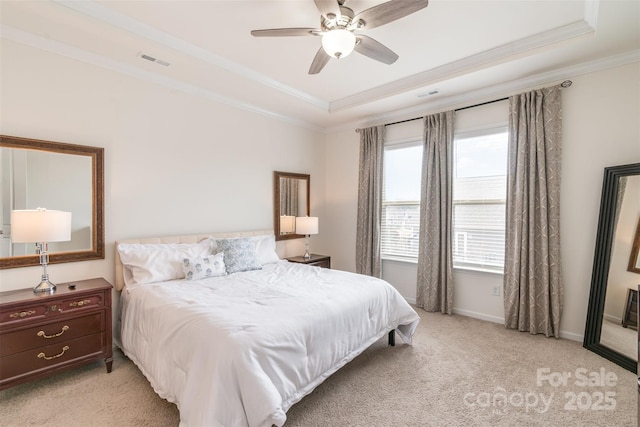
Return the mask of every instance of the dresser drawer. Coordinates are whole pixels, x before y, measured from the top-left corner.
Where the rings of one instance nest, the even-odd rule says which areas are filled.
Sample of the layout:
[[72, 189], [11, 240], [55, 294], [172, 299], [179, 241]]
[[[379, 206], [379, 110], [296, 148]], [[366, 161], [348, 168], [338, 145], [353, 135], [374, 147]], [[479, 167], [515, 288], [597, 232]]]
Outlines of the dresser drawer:
[[34, 303], [24, 306], [14, 307], [7, 309], [0, 309], [0, 325], [16, 324], [36, 321], [45, 317], [49, 311], [49, 306], [45, 301], [40, 303]]
[[7, 308], [0, 310], [0, 329], [27, 324], [32, 324], [42, 319], [48, 319], [53, 320], [57, 317], [68, 314], [80, 313], [105, 308], [104, 293], [98, 293], [73, 295], [65, 298], [51, 299], [42, 302], [36, 301], [7, 309]]
[[0, 358], [0, 385], [8, 382], [15, 381], [19, 377], [23, 375], [32, 375], [40, 371], [51, 370], [74, 362], [81, 359], [90, 359], [95, 357], [103, 352], [105, 337], [103, 333], [95, 334], [63, 342], [25, 351]]
[[0, 357], [22, 352], [27, 350], [60, 343], [73, 339], [105, 330], [105, 321], [103, 311], [88, 315], [28, 328], [11, 332], [0, 334]]
[[93, 308], [100, 308], [104, 307], [104, 301], [103, 294], [92, 294], [84, 297], [80, 296], [76, 296], [73, 298], [63, 299], [60, 305], [60, 310], [63, 312], [76, 312], [82, 310], [87, 310]]

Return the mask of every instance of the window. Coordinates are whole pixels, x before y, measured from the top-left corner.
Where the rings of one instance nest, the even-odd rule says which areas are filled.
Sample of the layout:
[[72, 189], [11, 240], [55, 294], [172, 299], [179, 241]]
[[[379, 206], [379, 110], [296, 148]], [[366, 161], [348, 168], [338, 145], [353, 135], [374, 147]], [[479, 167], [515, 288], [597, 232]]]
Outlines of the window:
[[[477, 133], [457, 135], [454, 142], [453, 177], [453, 267], [503, 272], [504, 263], [506, 181], [508, 134], [505, 127]], [[400, 259], [417, 261], [418, 255], [422, 154], [422, 142], [415, 142], [407, 144], [386, 146], [384, 156], [381, 244], [381, 257], [387, 259]]]
[[455, 138], [454, 143], [453, 242], [453, 259], [454, 267], [465, 267], [503, 272], [504, 263], [505, 213], [508, 134], [506, 129], [495, 129], [492, 131]]
[[419, 141], [414, 143], [385, 147], [384, 158], [381, 237], [381, 254], [383, 258], [417, 259], [418, 255], [420, 200], [422, 145]]

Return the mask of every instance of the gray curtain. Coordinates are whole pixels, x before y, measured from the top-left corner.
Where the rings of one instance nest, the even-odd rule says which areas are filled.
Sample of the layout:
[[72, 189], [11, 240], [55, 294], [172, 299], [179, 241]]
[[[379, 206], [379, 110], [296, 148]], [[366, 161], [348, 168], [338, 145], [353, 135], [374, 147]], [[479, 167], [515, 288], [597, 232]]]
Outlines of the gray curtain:
[[563, 289], [561, 279], [560, 248], [560, 186], [562, 118], [560, 87], [554, 86], [510, 97], [508, 175], [507, 179], [505, 263], [504, 284], [505, 327], [558, 338], [563, 299]]
[[298, 179], [290, 178], [280, 178], [280, 215], [298, 216], [298, 209], [299, 181]]
[[452, 156], [454, 111], [450, 111], [424, 117], [423, 151], [421, 191], [417, 291], [416, 304], [428, 311], [440, 311], [447, 314], [452, 314], [454, 293], [452, 251]]
[[380, 245], [382, 191], [383, 159], [384, 135], [385, 126], [378, 126], [359, 130], [360, 136], [359, 167], [358, 198], [356, 248], [356, 272], [376, 277], [381, 277]]

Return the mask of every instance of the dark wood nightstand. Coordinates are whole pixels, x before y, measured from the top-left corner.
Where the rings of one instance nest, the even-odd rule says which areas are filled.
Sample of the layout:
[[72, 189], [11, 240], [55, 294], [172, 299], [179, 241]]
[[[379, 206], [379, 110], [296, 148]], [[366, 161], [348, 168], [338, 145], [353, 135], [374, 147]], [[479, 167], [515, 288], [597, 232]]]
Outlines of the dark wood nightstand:
[[58, 284], [54, 293], [35, 293], [30, 289], [0, 292], [0, 390], [29, 381], [49, 376], [55, 373], [100, 359], [104, 359], [107, 371], [111, 373], [113, 358], [112, 345], [111, 284], [102, 278], [98, 278], [67, 283]]
[[299, 256], [286, 258], [289, 262], [293, 262], [326, 268], [331, 268], [331, 257], [329, 256], [315, 254], [311, 254], [311, 258], [307, 261], [303, 256]]

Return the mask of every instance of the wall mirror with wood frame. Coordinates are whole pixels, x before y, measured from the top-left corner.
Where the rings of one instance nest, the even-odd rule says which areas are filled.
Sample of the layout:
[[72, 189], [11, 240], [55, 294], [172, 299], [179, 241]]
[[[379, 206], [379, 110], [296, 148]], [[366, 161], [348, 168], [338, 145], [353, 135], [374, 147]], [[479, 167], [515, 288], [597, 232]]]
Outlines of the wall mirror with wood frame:
[[303, 238], [304, 236], [295, 233], [295, 218], [301, 216], [308, 216], [310, 212], [310, 175], [295, 173], [276, 171], [274, 173], [274, 231], [276, 240], [281, 240]]
[[629, 254], [632, 250], [632, 242], [640, 214], [640, 163], [605, 167], [597, 232], [590, 294], [583, 346], [633, 372], [637, 372], [638, 360], [639, 337], [637, 332], [638, 322], [637, 295], [639, 282], [637, 274], [628, 271]]
[[0, 269], [40, 265], [39, 259], [35, 251], [35, 244], [23, 243], [11, 243], [11, 210], [44, 208], [72, 212], [71, 240], [66, 242], [49, 243], [49, 264], [79, 261], [104, 258], [104, 227], [103, 190], [104, 148], [0, 135], [0, 219], [2, 226], [0, 237]]

